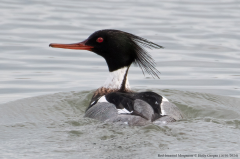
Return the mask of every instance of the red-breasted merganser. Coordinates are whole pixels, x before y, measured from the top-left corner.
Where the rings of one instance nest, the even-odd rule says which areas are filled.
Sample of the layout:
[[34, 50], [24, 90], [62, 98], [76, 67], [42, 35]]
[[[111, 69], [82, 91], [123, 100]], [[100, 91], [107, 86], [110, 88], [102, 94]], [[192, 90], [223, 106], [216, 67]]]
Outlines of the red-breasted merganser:
[[49, 46], [56, 48], [87, 50], [91, 51], [101, 56], [105, 59], [109, 69], [109, 76], [103, 85], [96, 90], [85, 113], [85, 117], [96, 119], [101, 121], [112, 122], [119, 122], [134, 126], [137, 125], [145, 125], [151, 123], [157, 124], [166, 123], [179, 120], [183, 118], [183, 114], [178, 108], [178, 107], [168, 101], [165, 97], [153, 92], [141, 92], [139, 93], [131, 91], [127, 77], [129, 68], [132, 63], [137, 64], [142, 69], [143, 73], [146, 72], [158, 78], [158, 71], [155, 67], [154, 61], [143, 47], [152, 48], [163, 48], [163, 47], [147, 40], [143, 38], [123, 31], [106, 29], [97, 31], [90, 35], [89, 38], [82, 42], [71, 44], [50, 44]]

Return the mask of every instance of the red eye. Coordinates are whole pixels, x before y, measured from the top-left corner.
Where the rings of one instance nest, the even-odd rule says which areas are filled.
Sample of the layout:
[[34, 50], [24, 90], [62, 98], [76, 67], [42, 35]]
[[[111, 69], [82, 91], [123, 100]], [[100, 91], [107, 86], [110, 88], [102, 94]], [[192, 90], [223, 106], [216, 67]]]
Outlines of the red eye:
[[96, 40], [98, 43], [102, 43], [103, 42], [103, 38], [101, 37], [100, 37]]

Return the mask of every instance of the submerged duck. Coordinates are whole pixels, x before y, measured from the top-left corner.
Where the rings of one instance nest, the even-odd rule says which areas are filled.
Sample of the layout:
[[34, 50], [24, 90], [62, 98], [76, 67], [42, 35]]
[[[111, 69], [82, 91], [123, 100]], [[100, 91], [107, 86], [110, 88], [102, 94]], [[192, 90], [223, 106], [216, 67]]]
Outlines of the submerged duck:
[[90, 103], [85, 113], [85, 117], [87, 117], [107, 122], [118, 122], [133, 126], [137, 125], [140, 126], [145, 125], [150, 123], [159, 124], [171, 122], [179, 120], [183, 118], [183, 115], [176, 105], [168, 101], [165, 97], [153, 92], [141, 92], [139, 93], [131, 91], [128, 79], [128, 70], [132, 63], [136, 64], [142, 69], [143, 73], [146, 72], [153, 76], [158, 78], [158, 71], [155, 67], [154, 61], [143, 47], [150, 48], [154, 48], [158, 49], [163, 47], [138, 36], [118, 30], [106, 29], [108, 30], [100, 30], [95, 32], [84, 41], [79, 43], [69, 44], [57, 44], [53, 43], [48, 46], [58, 48], [82, 50], [89, 50], [103, 57], [106, 61], [109, 71], [109, 76], [103, 85], [95, 91]]

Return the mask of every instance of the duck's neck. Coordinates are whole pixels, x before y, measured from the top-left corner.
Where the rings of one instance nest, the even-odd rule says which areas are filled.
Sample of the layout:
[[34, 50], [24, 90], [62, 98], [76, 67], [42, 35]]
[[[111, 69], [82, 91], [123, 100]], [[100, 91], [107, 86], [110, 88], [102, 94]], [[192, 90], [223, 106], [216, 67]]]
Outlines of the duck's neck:
[[90, 103], [90, 106], [92, 102], [97, 100], [102, 96], [107, 94], [110, 93], [118, 91], [123, 92], [131, 92], [127, 76], [129, 67], [126, 67], [122, 68], [112, 72], [109, 72], [109, 75], [107, 79], [103, 85], [94, 92], [92, 99]]
[[129, 84], [127, 74], [128, 76], [128, 71], [129, 67], [124, 67], [122, 68], [121, 68], [112, 72], [109, 72], [109, 75], [107, 79], [103, 85], [102, 87], [107, 89], [120, 90], [124, 91], [126, 90], [130, 90], [130, 86]]

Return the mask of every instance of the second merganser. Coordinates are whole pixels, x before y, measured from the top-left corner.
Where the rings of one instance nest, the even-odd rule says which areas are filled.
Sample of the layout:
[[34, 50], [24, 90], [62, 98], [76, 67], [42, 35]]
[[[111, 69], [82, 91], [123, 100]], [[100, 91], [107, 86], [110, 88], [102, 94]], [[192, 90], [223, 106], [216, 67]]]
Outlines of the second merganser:
[[85, 117], [87, 117], [107, 122], [118, 122], [130, 125], [131, 126], [142, 126], [150, 123], [159, 124], [171, 122], [183, 119], [183, 113], [179, 110], [177, 106], [170, 102], [165, 97], [153, 92], [141, 92], [139, 93], [131, 91], [127, 76], [129, 68], [132, 63], [137, 64], [142, 69], [143, 73], [146, 72], [153, 76], [158, 78], [158, 71], [155, 67], [155, 62], [143, 47], [159, 49], [163, 47], [138, 36], [118, 30], [108, 29], [104, 30], [100, 30], [95, 32], [84, 41], [79, 43], [69, 44], [57, 44], [53, 43], [48, 46], [56, 48], [87, 50], [91, 51], [103, 57], [106, 61], [109, 71], [109, 76], [103, 85], [96, 90], [85, 113]]

